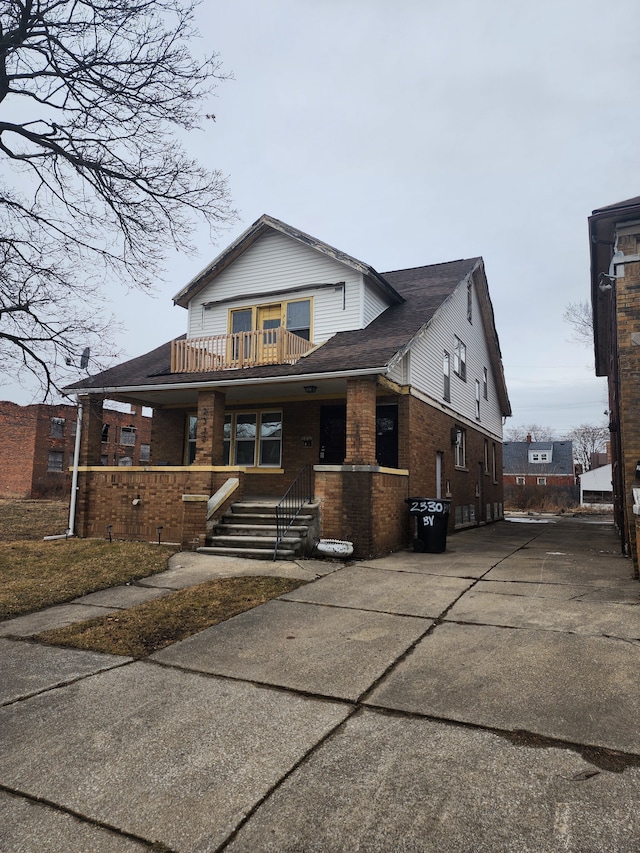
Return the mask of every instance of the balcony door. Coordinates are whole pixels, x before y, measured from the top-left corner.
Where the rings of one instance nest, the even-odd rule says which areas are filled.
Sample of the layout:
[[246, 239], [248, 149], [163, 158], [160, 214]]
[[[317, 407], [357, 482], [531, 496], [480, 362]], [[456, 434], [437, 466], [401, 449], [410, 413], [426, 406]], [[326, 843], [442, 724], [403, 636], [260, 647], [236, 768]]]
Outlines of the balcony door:
[[260, 333], [258, 336], [258, 359], [263, 363], [273, 363], [278, 361], [277, 345], [278, 341], [278, 335], [277, 330], [282, 324], [282, 315], [280, 303], [279, 304], [258, 307], [258, 329]]

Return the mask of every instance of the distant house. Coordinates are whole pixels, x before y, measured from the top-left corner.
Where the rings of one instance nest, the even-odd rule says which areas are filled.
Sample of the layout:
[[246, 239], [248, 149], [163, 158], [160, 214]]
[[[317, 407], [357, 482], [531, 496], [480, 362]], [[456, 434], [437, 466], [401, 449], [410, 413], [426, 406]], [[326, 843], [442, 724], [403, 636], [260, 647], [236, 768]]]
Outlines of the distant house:
[[580, 504], [588, 507], [613, 509], [612, 464], [608, 464], [592, 469], [584, 473], [580, 476]]
[[[75, 406], [63, 404], [36, 404], [23, 406], [7, 401], [0, 401], [0, 497], [18, 499], [69, 496], [77, 426], [77, 410]], [[143, 415], [141, 407], [126, 412], [104, 407], [100, 431], [100, 465], [135, 466], [148, 464], [150, 460], [151, 418]]]
[[568, 499], [577, 499], [576, 478], [573, 456], [573, 446], [571, 441], [554, 441], [540, 442], [532, 441], [530, 434], [525, 441], [509, 441], [503, 443], [503, 481], [505, 489], [505, 498], [510, 500], [527, 490], [530, 495], [563, 495]]
[[[404, 547], [410, 536], [407, 496], [451, 499], [450, 529], [482, 524], [502, 518], [502, 421], [511, 412], [482, 258], [476, 258], [383, 273], [345, 253], [272, 217], [262, 216], [173, 298], [186, 312], [186, 335], [71, 387], [86, 411], [76, 530], [89, 537], [112, 523], [114, 536], [154, 538], [158, 525], [165, 540], [192, 543], [199, 539], [227, 554], [251, 541], [247, 529], [230, 543], [227, 513], [263, 501], [256, 514], [266, 516], [265, 498], [273, 503], [288, 493], [287, 507], [306, 496], [318, 511], [321, 537], [352, 541], [356, 558]], [[104, 471], [97, 466], [103, 397], [153, 407], [152, 468]], [[291, 553], [300, 544], [291, 536]]]
[[633, 558], [636, 576], [639, 572], [640, 518], [634, 514], [634, 489], [640, 485], [640, 197], [635, 197], [594, 211], [589, 218], [589, 229], [591, 264], [591, 295], [596, 375], [607, 377], [608, 385], [614, 513], [614, 519], [620, 535], [622, 551]]

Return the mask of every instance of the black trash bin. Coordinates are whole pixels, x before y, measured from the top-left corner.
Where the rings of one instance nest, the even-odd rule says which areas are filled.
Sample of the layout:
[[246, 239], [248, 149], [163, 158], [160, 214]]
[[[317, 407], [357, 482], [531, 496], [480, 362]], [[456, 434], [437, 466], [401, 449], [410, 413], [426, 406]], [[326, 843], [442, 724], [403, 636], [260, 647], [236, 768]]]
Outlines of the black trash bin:
[[433, 498], [412, 497], [405, 500], [409, 505], [409, 513], [416, 518], [416, 537], [413, 541], [414, 552], [443, 553], [446, 549], [447, 532], [451, 501]]

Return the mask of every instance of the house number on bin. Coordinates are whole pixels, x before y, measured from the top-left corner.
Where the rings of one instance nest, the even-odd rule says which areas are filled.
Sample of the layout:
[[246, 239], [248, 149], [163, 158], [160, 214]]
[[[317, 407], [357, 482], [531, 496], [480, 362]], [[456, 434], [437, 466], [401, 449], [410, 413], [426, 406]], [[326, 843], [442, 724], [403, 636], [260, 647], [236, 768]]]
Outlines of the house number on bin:
[[411, 501], [410, 512], [431, 512], [435, 513], [443, 511], [443, 503], [436, 501]]

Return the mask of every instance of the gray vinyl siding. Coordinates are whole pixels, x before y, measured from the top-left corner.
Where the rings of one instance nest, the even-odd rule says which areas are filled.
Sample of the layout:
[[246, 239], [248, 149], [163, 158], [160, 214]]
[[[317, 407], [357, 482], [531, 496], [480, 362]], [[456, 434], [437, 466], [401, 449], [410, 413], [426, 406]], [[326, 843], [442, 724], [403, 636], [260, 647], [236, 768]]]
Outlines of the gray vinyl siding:
[[[473, 293], [472, 324], [467, 320], [467, 294], [466, 281], [462, 281], [434, 315], [426, 335], [420, 336], [411, 347], [410, 370], [410, 384], [417, 389], [470, 421], [476, 421], [475, 396], [475, 380], [480, 381], [480, 426], [497, 436], [502, 436], [502, 416], [496, 392], [496, 385], [491, 369], [490, 358], [475, 287]], [[466, 346], [466, 382], [455, 374], [453, 368], [454, 338], [456, 334]], [[443, 351], [449, 351], [451, 358], [450, 402], [445, 402], [443, 396]], [[488, 401], [483, 398], [483, 367], [488, 369]]]
[[[315, 343], [323, 342], [337, 332], [361, 327], [364, 284], [362, 274], [331, 258], [282, 234], [272, 232], [262, 237], [198, 294], [189, 305], [188, 338], [228, 333], [228, 315], [231, 308], [311, 297], [313, 301], [313, 339]], [[204, 303], [229, 299], [235, 296], [234, 300], [206, 309]], [[272, 295], [274, 291], [282, 291], [290, 288], [304, 288], [296, 293]], [[257, 294], [258, 297], [243, 298], [242, 294]], [[336, 287], [316, 287], [335, 282]], [[339, 281], [345, 283], [344, 289], [338, 286]]]

